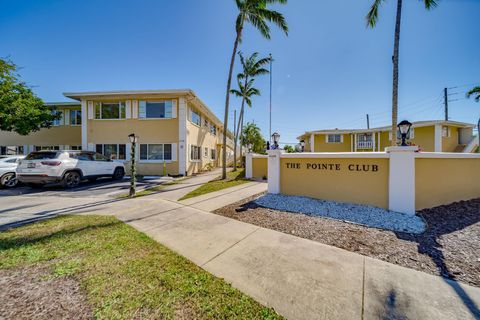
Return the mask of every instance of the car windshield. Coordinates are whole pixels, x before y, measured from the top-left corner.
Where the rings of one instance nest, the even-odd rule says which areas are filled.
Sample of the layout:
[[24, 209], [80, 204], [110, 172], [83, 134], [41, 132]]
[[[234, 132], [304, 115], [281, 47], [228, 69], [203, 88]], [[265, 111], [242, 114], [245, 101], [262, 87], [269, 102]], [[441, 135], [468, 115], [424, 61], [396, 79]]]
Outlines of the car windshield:
[[53, 159], [57, 158], [59, 153], [58, 152], [50, 151], [44, 151], [40, 152], [33, 152], [28, 155], [25, 159], [28, 160], [38, 160], [49, 159]]

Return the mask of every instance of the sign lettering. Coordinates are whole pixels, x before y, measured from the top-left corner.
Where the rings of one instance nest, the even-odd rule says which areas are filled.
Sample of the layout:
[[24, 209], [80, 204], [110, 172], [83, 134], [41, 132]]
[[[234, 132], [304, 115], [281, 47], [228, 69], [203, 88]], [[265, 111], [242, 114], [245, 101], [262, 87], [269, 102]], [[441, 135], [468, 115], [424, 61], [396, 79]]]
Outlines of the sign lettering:
[[379, 172], [379, 166], [374, 164], [349, 164], [344, 168], [341, 164], [337, 163], [308, 163], [304, 164], [296, 162], [286, 162], [286, 169], [301, 169], [304, 167], [308, 170], [336, 171], [340, 171], [346, 168], [346, 170], [353, 172]]

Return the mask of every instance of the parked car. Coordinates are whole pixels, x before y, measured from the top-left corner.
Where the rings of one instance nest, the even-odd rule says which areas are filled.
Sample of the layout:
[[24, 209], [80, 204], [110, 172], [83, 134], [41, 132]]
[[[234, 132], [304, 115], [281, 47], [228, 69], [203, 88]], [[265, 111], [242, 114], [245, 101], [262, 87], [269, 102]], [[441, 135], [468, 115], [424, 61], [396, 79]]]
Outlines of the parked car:
[[4, 187], [9, 188], [15, 187], [18, 183], [16, 175], [16, 169], [18, 164], [21, 159], [25, 158], [25, 156], [2, 156], [0, 159], [0, 186]]
[[38, 151], [30, 153], [24, 160], [21, 160], [17, 168], [17, 177], [19, 181], [28, 185], [35, 187], [44, 185], [48, 183], [55, 183], [60, 182], [65, 188], [75, 188], [84, 178], [93, 181], [101, 177], [110, 177], [116, 180], [124, 179], [125, 169], [123, 163], [115, 162], [108, 158], [100, 154], [89, 151]]

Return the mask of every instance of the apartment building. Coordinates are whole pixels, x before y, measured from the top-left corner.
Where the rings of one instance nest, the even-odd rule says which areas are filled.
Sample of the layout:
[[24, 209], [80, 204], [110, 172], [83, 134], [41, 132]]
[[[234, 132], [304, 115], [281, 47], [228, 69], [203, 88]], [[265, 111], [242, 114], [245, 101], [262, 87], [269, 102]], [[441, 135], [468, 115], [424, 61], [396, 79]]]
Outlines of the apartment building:
[[[305, 151], [312, 152], [346, 152], [369, 151], [382, 151], [387, 147], [391, 145], [392, 134], [391, 133], [391, 127], [378, 127], [380, 128], [362, 129], [340, 129], [307, 131], [296, 139], [305, 141]], [[413, 122], [408, 138], [408, 144], [419, 146], [421, 151], [430, 152], [474, 152], [478, 146], [478, 137], [473, 135], [474, 124], [452, 121], [433, 120], [431, 121], [423, 121]]]
[[[43, 149], [79, 149], [95, 151], [118, 161], [131, 162], [131, 144], [128, 137], [133, 132], [139, 137], [135, 155], [138, 173], [144, 175], [161, 175], [165, 172], [170, 175], [189, 175], [221, 165], [221, 149], [223, 124], [203, 102], [189, 89], [175, 90], [112, 91], [98, 92], [80, 92], [64, 93], [65, 96], [78, 102], [63, 104], [51, 104], [55, 111], [65, 115], [51, 129], [43, 129], [36, 133], [23, 137], [13, 133], [0, 132], [0, 144], [6, 152], [27, 153], [31, 151]], [[227, 157], [233, 157], [233, 144], [229, 136], [227, 145], [229, 149]]]

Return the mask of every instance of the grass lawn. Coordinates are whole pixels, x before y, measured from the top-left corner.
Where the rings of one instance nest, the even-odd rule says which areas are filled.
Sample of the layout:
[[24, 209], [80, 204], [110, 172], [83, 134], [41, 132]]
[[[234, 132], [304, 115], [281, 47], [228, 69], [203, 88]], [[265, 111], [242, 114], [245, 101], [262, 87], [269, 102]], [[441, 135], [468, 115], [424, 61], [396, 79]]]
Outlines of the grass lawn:
[[195, 197], [212, 192], [239, 185], [249, 182], [249, 180], [245, 179], [245, 169], [239, 169], [235, 172], [227, 172], [227, 179], [223, 180], [219, 177], [207, 183], [192, 191], [183, 197], [178, 200], [184, 200], [190, 198]]
[[48, 277], [57, 279], [63, 277], [77, 281], [85, 295], [94, 317], [102, 319], [225, 319], [229, 318], [242, 319], [281, 319], [272, 309], [266, 308], [220, 279], [215, 277], [141, 233], [113, 217], [95, 216], [65, 216], [0, 233], [0, 283], [2, 272], [21, 270], [27, 271], [42, 268], [48, 270]]

